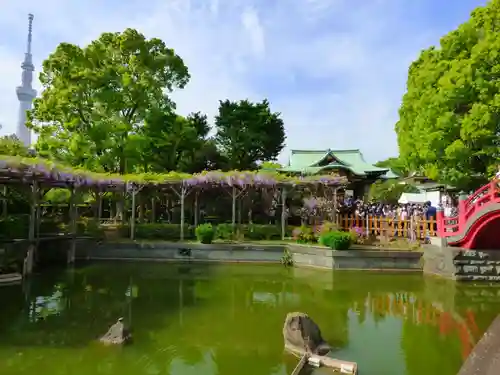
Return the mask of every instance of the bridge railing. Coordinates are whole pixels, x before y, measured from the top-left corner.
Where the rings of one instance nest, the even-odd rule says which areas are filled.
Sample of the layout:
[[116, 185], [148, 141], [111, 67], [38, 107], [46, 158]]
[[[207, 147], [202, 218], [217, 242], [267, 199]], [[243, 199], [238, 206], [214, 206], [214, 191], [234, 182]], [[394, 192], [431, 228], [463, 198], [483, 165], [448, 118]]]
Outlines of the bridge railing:
[[448, 237], [460, 234], [465, 230], [467, 221], [485, 205], [491, 203], [500, 202], [500, 180], [496, 179], [480, 188], [467, 198], [461, 199], [459, 200], [458, 215], [454, 217], [446, 217], [441, 209], [437, 211], [438, 235], [441, 237]]
[[348, 231], [354, 228], [359, 228], [364, 233], [368, 235], [372, 234], [377, 236], [384, 235], [390, 237], [399, 237], [406, 238], [414, 236], [417, 238], [424, 239], [428, 237], [433, 237], [437, 235], [437, 224], [435, 218], [423, 219], [419, 219], [412, 222], [409, 218], [403, 219], [374, 216], [363, 216], [344, 214], [339, 214], [336, 218], [336, 222], [339, 228], [343, 230]]

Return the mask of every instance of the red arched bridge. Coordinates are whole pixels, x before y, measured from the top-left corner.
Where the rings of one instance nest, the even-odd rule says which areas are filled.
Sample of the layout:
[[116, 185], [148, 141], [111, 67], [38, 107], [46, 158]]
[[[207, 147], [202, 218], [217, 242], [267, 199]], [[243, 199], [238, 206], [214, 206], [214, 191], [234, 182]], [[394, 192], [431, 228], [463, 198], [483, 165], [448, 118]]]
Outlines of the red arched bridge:
[[437, 215], [437, 219], [438, 233], [439, 237], [445, 238], [449, 246], [455, 246], [467, 249], [480, 249], [485, 250], [492, 249], [500, 249], [500, 180], [494, 180], [479, 189], [469, 197], [459, 200], [458, 215], [454, 217], [445, 217], [442, 210], [438, 210]]

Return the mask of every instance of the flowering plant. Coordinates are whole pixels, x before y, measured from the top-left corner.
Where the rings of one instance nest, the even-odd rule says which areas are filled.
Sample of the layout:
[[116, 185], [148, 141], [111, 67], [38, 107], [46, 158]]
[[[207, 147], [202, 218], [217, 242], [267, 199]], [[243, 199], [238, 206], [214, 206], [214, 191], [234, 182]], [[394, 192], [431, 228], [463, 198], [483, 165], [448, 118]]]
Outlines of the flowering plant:
[[296, 228], [292, 231], [292, 238], [298, 243], [304, 243], [302, 244], [311, 243], [315, 243], [317, 240], [312, 228], [311, 228], [304, 225], [303, 226]]
[[312, 222], [321, 221], [333, 217], [335, 212], [334, 204], [332, 201], [322, 197], [310, 197], [304, 199], [302, 208], [298, 212], [303, 222]]
[[361, 244], [365, 242], [366, 236], [365, 230], [361, 227], [356, 227], [358, 226], [351, 228], [350, 232], [351, 236], [351, 242], [354, 244]]
[[206, 171], [201, 173], [191, 174], [172, 172], [161, 174], [154, 173], [132, 174], [123, 175], [108, 173], [101, 173], [78, 169], [55, 163], [51, 160], [40, 158], [25, 158], [14, 156], [0, 155], [0, 176], [11, 177], [35, 177], [62, 184], [69, 183], [79, 186], [102, 186], [111, 185], [123, 187], [130, 189], [137, 185], [143, 184], [152, 185], [180, 185], [185, 187], [198, 186], [211, 186], [215, 185], [244, 188], [248, 186], [265, 187], [275, 187], [281, 185], [308, 185], [339, 186], [345, 185], [347, 181], [345, 177], [328, 175], [324, 176], [292, 177], [276, 172], [250, 171], [231, 171], [227, 172], [217, 171]]

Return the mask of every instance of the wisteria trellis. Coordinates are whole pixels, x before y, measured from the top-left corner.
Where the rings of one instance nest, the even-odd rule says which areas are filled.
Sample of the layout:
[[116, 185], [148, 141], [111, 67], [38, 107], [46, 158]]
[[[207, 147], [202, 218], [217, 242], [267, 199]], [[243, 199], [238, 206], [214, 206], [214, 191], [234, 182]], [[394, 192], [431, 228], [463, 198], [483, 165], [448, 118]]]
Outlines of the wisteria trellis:
[[271, 187], [287, 185], [310, 185], [341, 186], [347, 184], [347, 178], [333, 175], [297, 177], [286, 176], [278, 173], [253, 171], [232, 171], [228, 172], [210, 171], [194, 174], [189, 174], [173, 172], [165, 174], [132, 174], [122, 175], [90, 172], [56, 164], [47, 160], [36, 158], [24, 158], [0, 155], [0, 177], [23, 180], [27, 181], [33, 178], [43, 180], [49, 184], [71, 184], [77, 187], [97, 187], [105, 189], [111, 186], [116, 187], [127, 187], [131, 188], [136, 185], [153, 185], [160, 186], [164, 185], [189, 187], [196, 186], [202, 186]]

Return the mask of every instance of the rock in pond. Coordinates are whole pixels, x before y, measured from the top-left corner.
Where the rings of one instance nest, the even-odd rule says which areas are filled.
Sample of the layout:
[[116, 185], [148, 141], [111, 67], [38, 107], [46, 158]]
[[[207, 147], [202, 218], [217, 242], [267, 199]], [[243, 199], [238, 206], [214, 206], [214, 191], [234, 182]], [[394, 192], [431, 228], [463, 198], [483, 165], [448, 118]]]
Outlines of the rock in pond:
[[117, 322], [112, 325], [106, 333], [106, 334], [101, 337], [99, 341], [106, 345], [120, 345], [128, 343], [131, 339], [131, 334], [128, 328], [126, 328], [123, 322], [123, 318], [119, 318]]
[[329, 344], [322, 338], [321, 332], [318, 326], [307, 314], [298, 312], [287, 313], [283, 329], [283, 333], [285, 349], [297, 355], [301, 356], [305, 353], [309, 353], [321, 355], [325, 355], [330, 352], [331, 348]]

